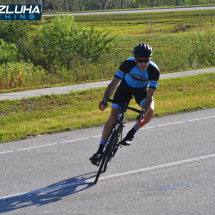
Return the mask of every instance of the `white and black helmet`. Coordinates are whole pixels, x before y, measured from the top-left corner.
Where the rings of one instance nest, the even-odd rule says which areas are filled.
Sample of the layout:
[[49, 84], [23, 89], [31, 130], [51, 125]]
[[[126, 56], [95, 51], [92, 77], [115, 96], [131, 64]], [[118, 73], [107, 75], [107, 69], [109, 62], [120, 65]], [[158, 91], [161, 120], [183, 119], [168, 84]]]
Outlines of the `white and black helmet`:
[[134, 47], [133, 53], [135, 58], [148, 58], [152, 56], [152, 49], [149, 45], [144, 43], [142, 43], [138, 44], [138, 45]]

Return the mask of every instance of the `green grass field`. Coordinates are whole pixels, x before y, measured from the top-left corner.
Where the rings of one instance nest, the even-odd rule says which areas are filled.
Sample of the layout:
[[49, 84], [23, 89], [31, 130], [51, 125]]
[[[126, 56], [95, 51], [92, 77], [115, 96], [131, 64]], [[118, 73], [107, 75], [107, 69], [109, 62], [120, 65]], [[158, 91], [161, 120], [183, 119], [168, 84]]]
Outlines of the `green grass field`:
[[[73, 130], [83, 128], [87, 128], [101, 125], [105, 123], [110, 113], [110, 106], [103, 112], [98, 109], [98, 105], [106, 88], [98, 88], [100, 89], [95, 89], [78, 92], [72, 92], [66, 95], [50, 95], [13, 101], [6, 100], [4, 101], [0, 101], [0, 142], [6, 142], [14, 140], [23, 139], [36, 135]], [[187, 111], [199, 110], [205, 108], [215, 108], [215, 73], [209, 73], [200, 75], [173, 79], [164, 79], [159, 81], [158, 89], [155, 94], [155, 117], [159, 116]], [[135, 112], [128, 111], [127, 116], [127, 120], [133, 120], [137, 115]], [[132, 99], [131, 106], [138, 108], [138, 107]]]
[[119, 35], [123, 35], [148, 34], [168, 33], [189, 32], [197, 31], [205, 29], [212, 28], [215, 23], [215, 14], [214, 10], [197, 10], [195, 11], [183, 11], [167, 12], [145, 13], [116, 14], [80, 16], [75, 16], [75, 20], [79, 27], [90, 27], [94, 26], [94, 28], [105, 33], [106, 32], [111, 32], [111, 34]]
[[88, 26], [86, 27], [94, 26], [95, 29], [104, 33], [111, 32], [111, 34], [118, 35], [119, 40], [122, 41], [120, 47], [122, 48], [123, 56], [126, 58], [132, 56], [133, 47], [140, 42], [148, 43], [152, 46], [154, 51], [152, 59], [159, 67], [162, 73], [175, 72], [208, 67], [198, 62], [191, 64], [188, 59], [189, 53], [191, 53], [193, 48], [190, 43], [197, 38], [196, 37], [194, 32], [213, 31], [215, 24], [215, 10], [198, 10], [196, 11], [184, 11], [151, 13], [123, 14], [102, 15], [84, 16], [75, 16], [75, 20], [79, 26]]

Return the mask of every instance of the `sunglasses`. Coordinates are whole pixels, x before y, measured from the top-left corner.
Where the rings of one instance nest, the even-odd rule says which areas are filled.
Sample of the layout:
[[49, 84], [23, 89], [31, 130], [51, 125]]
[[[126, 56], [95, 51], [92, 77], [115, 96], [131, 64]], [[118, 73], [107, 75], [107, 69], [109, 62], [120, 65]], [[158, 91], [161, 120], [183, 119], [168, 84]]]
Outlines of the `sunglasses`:
[[142, 62], [146, 63], [149, 63], [150, 59], [149, 58], [145, 59], [138, 59], [137, 57], [136, 61], [139, 63], [144, 63]]

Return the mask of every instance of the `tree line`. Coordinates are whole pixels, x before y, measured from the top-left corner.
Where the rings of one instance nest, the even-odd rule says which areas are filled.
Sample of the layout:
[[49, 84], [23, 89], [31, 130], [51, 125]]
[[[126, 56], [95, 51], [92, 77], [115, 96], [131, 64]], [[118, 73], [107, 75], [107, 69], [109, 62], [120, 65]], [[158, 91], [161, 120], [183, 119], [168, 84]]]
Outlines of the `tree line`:
[[[63, 12], [83, 11], [96, 10], [117, 9], [141, 8], [147, 7], [164, 6], [182, 6], [189, 5], [210, 4], [214, 4], [215, 0], [41, 0], [43, 12], [60, 11], [58, 12], [65, 11]], [[0, 0], [0, 4], [38, 4], [39, 0]]]

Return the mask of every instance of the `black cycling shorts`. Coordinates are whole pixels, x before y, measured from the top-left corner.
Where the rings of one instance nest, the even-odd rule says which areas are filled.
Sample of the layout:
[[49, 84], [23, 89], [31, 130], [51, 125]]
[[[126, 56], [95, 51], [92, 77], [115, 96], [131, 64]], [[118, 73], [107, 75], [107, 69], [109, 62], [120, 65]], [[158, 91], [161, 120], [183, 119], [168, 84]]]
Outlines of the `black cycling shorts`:
[[[147, 95], [147, 87], [141, 88], [134, 88], [127, 84], [127, 83], [124, 78], [123, 78], [116, 91], [114, 95], [113, 100], [118, 102], [121, 103], [128, 103], [128, 100], [129, 96], [134, 96], [137, 103], [139, 105], [144, 101]], [[112, 104], [112, 107], [117, 107], [118, 109], [118, 105], [114, 104]]]

